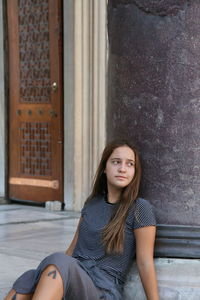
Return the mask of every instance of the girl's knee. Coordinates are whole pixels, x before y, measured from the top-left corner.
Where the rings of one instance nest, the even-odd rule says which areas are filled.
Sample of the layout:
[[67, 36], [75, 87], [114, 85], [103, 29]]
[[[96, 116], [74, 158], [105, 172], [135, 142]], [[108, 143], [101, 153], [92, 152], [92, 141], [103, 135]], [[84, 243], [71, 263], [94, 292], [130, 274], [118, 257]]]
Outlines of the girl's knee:
[[51, 264], [49, 265], [43, 270], [42, 274], [50, 278], [54, 279], [61, 278], [61, 276], [59, 270], [55, 265]]
[[63, 296], [63, 283], [61, 275], [58, 269], [55, 265], [51, 264], [49, 264], [44, 268], [42, 272], [34, 293], [33, 300], [39, 299], [46, 300], [46, 299], [50, 300], [61, 299]]
[[48, 263], [49, 265], [53, 264], [51, 265], [61, 266], [61, 265], [66, 267], [70, 265], [75, 263], [76, 259], [63, 253], [57, 252], [55, 253], [54, 253], [45, 258], [45, 259], [42, 263], [43, 266], [43, 263], [46, 264]]
[[43, 260], [45, 261], [47, 260], [51, 265], [51, 263], [54, 264], [61, 261], [65, 260], [67, 256], [63, 253], [57, 252], [55, 253], [54, 253], [48, 256]]

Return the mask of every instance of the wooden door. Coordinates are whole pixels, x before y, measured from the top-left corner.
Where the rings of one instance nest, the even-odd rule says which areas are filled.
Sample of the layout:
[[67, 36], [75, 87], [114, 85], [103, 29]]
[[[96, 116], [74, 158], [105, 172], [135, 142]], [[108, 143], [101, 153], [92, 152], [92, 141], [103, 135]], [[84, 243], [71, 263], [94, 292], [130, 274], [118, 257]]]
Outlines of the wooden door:
[[63, 201], [63, 137], [62, 82], [62, 0], [7, 0], [8, 39], [9, 53], [9, 170], [9, 199], [28, 200], [42, 202], [54, 200]]

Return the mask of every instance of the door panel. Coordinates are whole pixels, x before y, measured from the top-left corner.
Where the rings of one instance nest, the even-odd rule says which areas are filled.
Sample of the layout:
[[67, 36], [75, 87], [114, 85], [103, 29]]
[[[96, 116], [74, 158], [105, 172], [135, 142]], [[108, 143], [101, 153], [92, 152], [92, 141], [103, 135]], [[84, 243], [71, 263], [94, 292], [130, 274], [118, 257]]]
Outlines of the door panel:
[[63, 201], [63, 121], [62, 108], [63, 104], [62, 97], [62, 13], [61, 0], [7, 0], [8, 29], [9, 51], [9, 195], [10, 199], [29, 200], [42, 202], [46, 201], [55, 200]]

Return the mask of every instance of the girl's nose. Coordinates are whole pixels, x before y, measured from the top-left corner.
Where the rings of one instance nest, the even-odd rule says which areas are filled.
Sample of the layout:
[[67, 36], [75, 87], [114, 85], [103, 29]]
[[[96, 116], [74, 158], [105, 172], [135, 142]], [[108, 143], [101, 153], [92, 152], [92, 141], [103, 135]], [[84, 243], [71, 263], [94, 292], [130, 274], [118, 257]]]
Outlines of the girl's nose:
[[119, 167], [119, 171], [122, 172], [126, 172], [126, 168], [125, 164], [122, 163]]

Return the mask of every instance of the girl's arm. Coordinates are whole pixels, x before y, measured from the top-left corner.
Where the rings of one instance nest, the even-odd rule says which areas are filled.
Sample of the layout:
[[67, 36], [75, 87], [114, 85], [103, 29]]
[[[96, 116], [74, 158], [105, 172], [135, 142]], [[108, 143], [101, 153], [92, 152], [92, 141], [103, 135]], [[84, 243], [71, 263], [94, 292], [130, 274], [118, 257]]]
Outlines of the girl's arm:
[[149, 227], [144, 227], [136, 229], [134, 229], [134, 233], [136, 241], [136, 261], [140, 276], [145, 292], [147, 299], [148, 300], [159, 300], [158, 289], [155, 269], [154, 264], [154, 260], [153, 256], [154, 250], [154, 246], [156, 230], [155, 226], [147, 226]]
[[81, 217], [78, 224], [75, 234], [72, 241], [70, 245], [66, 251], [66, 254], [70, 256], [71, 256], [73, 252], [77, 242], [78, 238], [80, 224], [82, 220], [82, 217]]

